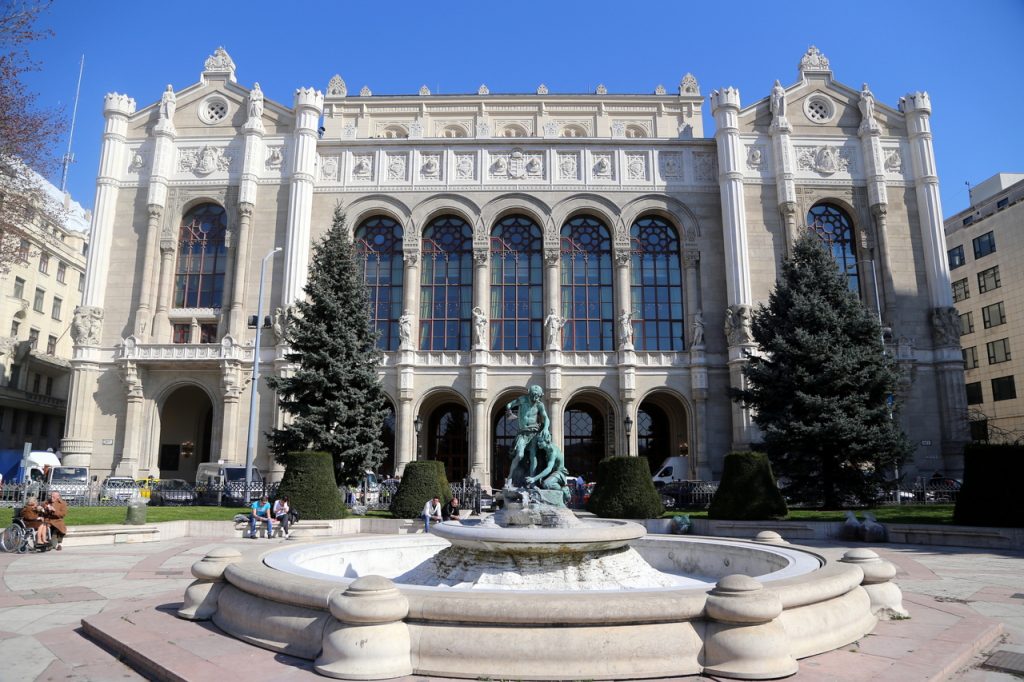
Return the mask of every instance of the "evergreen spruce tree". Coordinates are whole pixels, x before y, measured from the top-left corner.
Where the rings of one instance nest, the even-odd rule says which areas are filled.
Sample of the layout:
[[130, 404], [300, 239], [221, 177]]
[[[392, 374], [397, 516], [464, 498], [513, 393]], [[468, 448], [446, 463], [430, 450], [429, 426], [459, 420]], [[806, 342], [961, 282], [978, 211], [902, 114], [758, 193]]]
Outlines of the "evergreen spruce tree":
[[766, 306], [759, 306], [752, 316], [752, 333], [762, 352], [751, 357], [745, 371], [747, 389], [732, 391], [733, 398], [754, 410], [753, 419], [763, 431], [764, 443], [776, 474], [789, 480], [785, 492], [794, 501], [823, 502], [826, 508], [838, 508], [853, 498], [869, 502], [893, 465], [911, 452], [911, 447], [891, 414], [887, 399], [895, 394], [898, 376], [892, 360], [884, 354], [878, 322], [850, 289], [833, 258], [817, 235], [807, 233], [798, 239]]
[[288, 323], [287, 339], [291, 350], [285, 357], [297, 367], [292, 377], [268, 377], [268, 384], [277, 392], [280, 406], [293, 418], [288, 425], [269, 434], [270, 446], [278, 461], [284, 465], [288, 452], [311, 450], [327, 452], [332, 456], [336, 483], [354, 485], [365, 468], [376, 468], [386, 453], [380, 437], [386, 413], [386, 400], [378, 375], [382, 354], [376, 346], [377, 333], [371, 326], [366, 288], [356, 262], [351, 236], [340, 206], [335, 209], [332, 226], [313, 250], [305, 300], [296, 303], [296, 311]]

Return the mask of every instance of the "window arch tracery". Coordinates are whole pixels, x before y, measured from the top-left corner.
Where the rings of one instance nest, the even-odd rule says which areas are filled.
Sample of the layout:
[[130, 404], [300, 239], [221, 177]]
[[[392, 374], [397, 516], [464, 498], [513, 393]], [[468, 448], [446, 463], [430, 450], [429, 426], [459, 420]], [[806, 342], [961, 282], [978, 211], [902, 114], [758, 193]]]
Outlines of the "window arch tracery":
[[853, 224], [848, 214], [840, 207], [831, 203], [820, 203], [809, 210], [807, 216], [807, 227], [820, 238], [828, 247], [842, 274], [846, 277], [848, 286], [854, 293], [860, 295], [859, 274]]
[[227, 217], [225, 208], [212, 202], [195, 206], [186, 213], [179, 228], [177, 262], [175, 280], [174, 308], [220, 308], [222, 304], [227, 255], [226, 241]]
[[659, 216], [645, 216], [636, 220], [631, 227], [631, 301], [634, 329], [634, 343], [637, 350], [654, 351], [682, 351], [685, 328], [679, 236], [674, 226]]
[[455, 215], [443, 215], [431, 221], [422, 233], [422, 254], [420, 320], [420, 350], [441, 351], [462, 351], [469, 350], [471, 340], [470, 323], [472, 304], [472, 229], [466, 221]]
[[588, 350], [603, 351], [614, 350], [614, 318], [612, 247], [611, 233], [603, 222], [590, 215], [581, 215], [567, 221], [561, 229], [561, 315], [567, 321], [563, 330], [563, 347], [567, 350]]
[[398, 321], [403, 312], [403, 282], [402, 227], [398, 222], [387, 216], [373, 216], [361, 222], [355, 233], [355, 245], [363, 281], [367, 288], [371, 322], [379, 333], [377, 345], [382, 351], [396, 351], [400, 342], [398, 327]]
[[490, 339], [492, 350], [519, 351], [535, 351], [541, 348], [543, 312], [543, 231], [534, 221], [524, 215], [510, 215], [498, 221], [493, 228], [491, 235]]

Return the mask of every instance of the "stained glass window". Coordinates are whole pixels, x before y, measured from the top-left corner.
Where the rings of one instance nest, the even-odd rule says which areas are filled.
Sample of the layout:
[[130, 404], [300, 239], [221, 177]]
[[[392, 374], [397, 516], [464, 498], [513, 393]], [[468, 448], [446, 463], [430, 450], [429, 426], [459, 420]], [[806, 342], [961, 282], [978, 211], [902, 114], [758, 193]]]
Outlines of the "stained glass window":
[[541, 228], [528, 218], [520, 215], [513, 215], [503, 219], [494, 226], [491, 238], [490, 341], [492, 350], [521, 351], [541, 350], [543, 311], [543, 237]]
[[860, 296], [859, 276], [852, 223], [845, 211], [831, 204], [820, 204], [809, 210], [807, 217], [808, 227], [823, 240], [830, 250], [841, 272], [845, 275], [849, 289]]
[[227, 222], [225, 209], [217, 204], [207, 203], [192, 208], [184, 217], [179, 231], [178, 254], [175, 283], [174, 306], [180, 308], [219, 308], [222, 304], [227, 253], [225, 242]]
[[614, 351], [614, 324], [612, 246], [610, 231], [602, 222], [593, 217], [584, 215], [569, 220], [563, 227], [561, 233], [561, 315], [567, 320], [563, 332], [563, 349], [573, 351]]
[[397, 350], [399, 343], [398, 320], [402, 314], [403, 292], [402, 228], [395, 220], [384, 216], [375, 216], [363, 221], [355, 232], [355, 244], [362, 270], [364, 282], [367, 286], [371, 321], [380, 335], [377, 342], [378, 348], [387, 351]]
[[423, 231], [420, 315], [420, 349], [436, 351], [462, 351], [469, 350], [471, 340], [470, 327], [472, 304], [472, 230], [468, 223], [456, 216], [442, 216], [432, 221]]
[[631, 228], [631, 300], [634, 330], [634, 345], [637, 350], [683, 351], [684, 323], [682, 280], [679, 238], [675, 228], [662, 218], [652, 216], [638, 219]]

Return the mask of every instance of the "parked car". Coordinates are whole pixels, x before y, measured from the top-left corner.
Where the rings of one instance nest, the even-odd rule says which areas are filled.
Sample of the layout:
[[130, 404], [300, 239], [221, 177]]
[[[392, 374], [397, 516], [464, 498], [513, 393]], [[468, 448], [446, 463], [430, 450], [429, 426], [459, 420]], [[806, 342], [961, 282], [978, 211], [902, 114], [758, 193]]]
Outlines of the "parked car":
[[927, 498], [936, 502], [956, 502], [957, 497], [963, 482], [957, 479], [942, 477], [934, 477], [929, 479], [926, 485]]
[[139, 487], [133, 477], [123, 477], [111, 476], [104, 480], [101, 496], [101, 499], [119, 502], [126, 502], [141, 497], [141, 492]]
[[150, 493], [150, 505], [193, 505], [196, 501], [196, 493], [193, 486], [183, 479], [166, 479], [153, 484]]

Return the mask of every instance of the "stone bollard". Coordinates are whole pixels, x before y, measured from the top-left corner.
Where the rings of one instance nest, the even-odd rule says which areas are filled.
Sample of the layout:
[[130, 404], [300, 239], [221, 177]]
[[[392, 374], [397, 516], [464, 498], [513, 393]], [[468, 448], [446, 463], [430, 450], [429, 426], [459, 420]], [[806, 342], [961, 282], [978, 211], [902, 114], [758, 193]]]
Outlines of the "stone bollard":
[[751, 577], [736, 574], [723, 577], [708, 595], [705, 610], [709, 619], [704, 647], [704, 674], [739, 679], [770, 679], [788, 676], [797, 672], [798, 664], [790, 653], [789, 641], [785, 629], [777, 619], [783, 610], [778, 594], [763, 589], [762, 585]]
[[755, 537], [753, 541], [769, 544], [789, 544], [778, 532], [767, 530], [759, 532]]
[[881, 559], [874, 551], [864, 548], [858, 548], [846, 552], [840, 562], [858, 565], [863, 570], [864, 576], [862, 586], [870, 597], [870, 609], [872, 614], [881, 619], [908, 618], [909, 614], [903, 606], [901, 589], [892, 581], [896, 573], [896, 568], [891, 562]]
[[207, 553], [203, 558], [192, 565], [191, 571], [196, 580], [187, 587], [182, 608], [176, 612], [179, 617], [190, 620], [209, 620], [217, 610], [217, 600], [225, 584], [223, 575], [228, 565], [241, 561], [241, 553], [234, 549], [225, 547], [218, 547]]
[[410, 631], [403, 619], [409, 614], [408, 599], [398, 591], [393, 582], [381, 576], [371, 575], [356, 579], [343, 593], [335, 592], [329, 599], [330, 612], [337, 622], [330, 622], [324, 631], [322, 652], [315, 662], [315, 670], [322, 675], [339, 679], [362, 680], [386, 679], [412, 674]]

